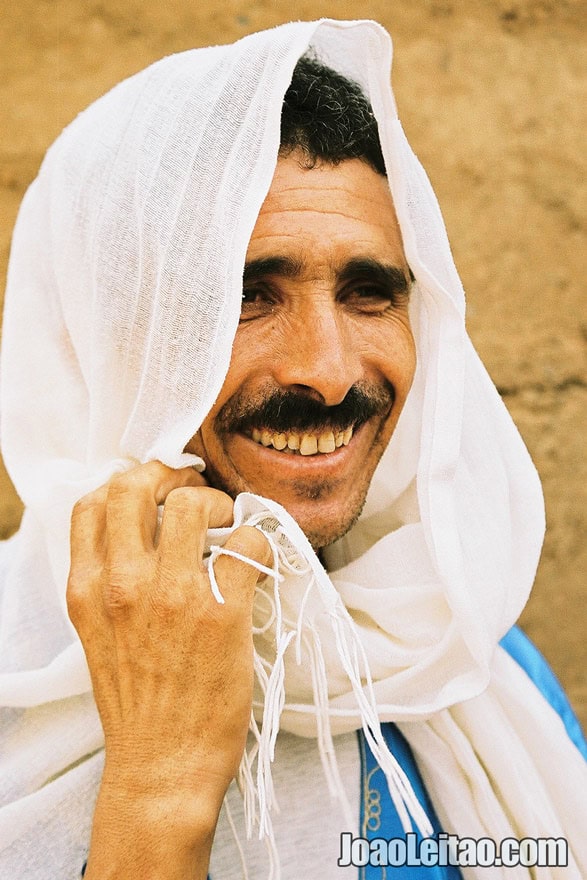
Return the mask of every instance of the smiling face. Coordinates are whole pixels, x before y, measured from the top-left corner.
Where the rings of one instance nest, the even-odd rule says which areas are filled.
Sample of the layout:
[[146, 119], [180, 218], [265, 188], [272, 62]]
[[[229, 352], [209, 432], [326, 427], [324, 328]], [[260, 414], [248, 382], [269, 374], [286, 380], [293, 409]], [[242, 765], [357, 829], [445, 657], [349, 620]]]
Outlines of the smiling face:
[[392, 434], [412, 382], [415, 366], [415, 348], [408, 317], [409, 272], [387, 180], [358, 159], [347, 160], [335, 167], [321, 164], [309, 170], [301, 166], [298, 154], [279, 159], [275, 175], [252, 234], [246, 258], [241, 319], [233, 347], [230, 367], [216, 404], [185, 449], [204, 458], [208, 482], [234, 496], [245, 490], [279, 501], [297, 521], [316, 549], [327, 545], [348, 531], [361, 511], [373, 472]]

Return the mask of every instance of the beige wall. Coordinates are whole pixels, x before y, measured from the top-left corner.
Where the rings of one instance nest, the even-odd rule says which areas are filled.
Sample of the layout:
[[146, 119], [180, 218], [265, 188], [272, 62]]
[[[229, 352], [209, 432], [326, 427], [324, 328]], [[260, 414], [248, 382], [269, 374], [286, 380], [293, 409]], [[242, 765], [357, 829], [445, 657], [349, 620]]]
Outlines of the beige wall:
[[[585, 14], [582, 0], [366, 0], [362, 2], [282, 0], [206, 2], [141, 0], [86, 2], [75, 0], [23, 0], [5, 6], [0, 24], [0, 273], [4, 279], [10, 235], [19, 202], [49, 143], [78, 111], [120, 79], [165, 54], [190, 47], [231, 41], [242, 35], [292, 18], [371, 17], [381, 21], [393, 34], [397, 56], [394, 84], [404, 126], [436, 189], [468, 296], [470, 333], [525, 438], [543, 478], [550, 528], [535, 589], [522, 623], [550, 659], [587, 723], [584, 578], [587, 570], [585, 539], [585, 404], [587, 396], [584, 355], [587, 319], [583, 305], [585, 196], [584, 143], [586, 97], [580, 75], [585, 63]], [[16, 528], [21, 508], [5, 476], [0, 480], [0, 527], [4, 535]]]

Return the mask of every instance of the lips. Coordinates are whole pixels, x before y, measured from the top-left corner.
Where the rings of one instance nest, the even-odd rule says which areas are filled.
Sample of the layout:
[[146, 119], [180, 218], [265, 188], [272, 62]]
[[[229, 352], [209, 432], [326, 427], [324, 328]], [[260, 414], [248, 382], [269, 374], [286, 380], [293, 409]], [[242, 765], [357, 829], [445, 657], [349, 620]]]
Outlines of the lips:
[[331, 453], [342, 446], [347, 446], [352, 438], [354, 427], [352, 426], [342, 431], [335, 431], [329, 430], [311, 433], [285, 432], [272, 432], [267, 429], [253, 428], [249, 435], [254, 442], [265, 447], [271, 447], [277, 451], [305, 456]]

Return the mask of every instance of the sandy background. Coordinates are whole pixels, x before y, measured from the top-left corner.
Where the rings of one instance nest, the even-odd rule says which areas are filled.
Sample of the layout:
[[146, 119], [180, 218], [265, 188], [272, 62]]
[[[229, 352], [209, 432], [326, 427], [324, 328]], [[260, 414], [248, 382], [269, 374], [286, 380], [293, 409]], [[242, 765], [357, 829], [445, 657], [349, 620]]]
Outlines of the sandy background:
[[[366, 2], [284, 0], [210, 3], [205, 0], [169, 0], [164, 4], [147, 0], [23, 0], [10, 4], [5, 0], [0, 19], [0, 275], [3, 287], [10, 235], [20, 200], [47, 147], [74, 115], [116, 82], [165, 54], [192, 47], [231, 41], [247, 33], [294, 18], [376, 18], [391, 31], [395, 45], [394, 87], [406, 132], [432, 179], [443, 209], [458, 266], [468, 292], [468, 319], [471, 336], [524, 436], [544, 481], [549, 530], [534, 593], [521, 621], [554, 666], [586, 725], [587, 699], [584, 580], [587, 567], [585, 528], [586, 314], [583, 305], [586, 196], [583, 135], [586, 129], [585, 60], [586, 8], [582, 0], [373, 0]], [[5, 474], [0, 477], [0, 534], [7, 535], [17, 527], [21, 506]]]

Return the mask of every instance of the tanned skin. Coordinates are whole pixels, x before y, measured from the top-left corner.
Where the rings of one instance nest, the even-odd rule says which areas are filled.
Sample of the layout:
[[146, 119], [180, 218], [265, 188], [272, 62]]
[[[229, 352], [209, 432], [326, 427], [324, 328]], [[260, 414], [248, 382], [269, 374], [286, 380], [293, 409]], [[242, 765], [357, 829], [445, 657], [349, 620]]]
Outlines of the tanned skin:
[[[414, 375], [415, 351], [408, 315], [409, 273], [387, 181], [359, 159], [302, 169], [295, 155], [281, 159], [249, 244], [241, 324], [236, 336], [230, 368], [217, 403], [186, 448], [206, 461], [206, 479], [190, 468], [174, 471], [155, 461], [120, 475], [76, 504], [72, 520], [68, 608], [85, 650], [105, 738], [105, 767], [96, 806], [86, 880], [205, 880], [219, 812], [226, 789], [236, 773], [245, 744], [251, 708], [253, 679], [252, 606], [258, 572], [251, 566], [223, 555], [215, 562], [215, 574], [226, 603], [214, 600], [202, 556], [207, 528], [231, 525], [233, 498], [246, 489], [275, 499], [287, 507], [318, 550], [348, 530], [361, 510], [374, 469], [393, 432]], [[281, 391], [318, 403], [321, 415], [313, 433], [327, 434], [338, 410], [360, 395], [371, 403], [356, 420], [349, 444], [315, 455], [291, 454], [256, 442], [243, 415], [251, 400], [256, 404]], [[258, 530], [242, 526], [230, 536], [227, 547], [264, 564], [271, 558], [267, 541]], [[157, 505], [165, 506], [157, 540]]]

